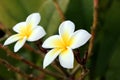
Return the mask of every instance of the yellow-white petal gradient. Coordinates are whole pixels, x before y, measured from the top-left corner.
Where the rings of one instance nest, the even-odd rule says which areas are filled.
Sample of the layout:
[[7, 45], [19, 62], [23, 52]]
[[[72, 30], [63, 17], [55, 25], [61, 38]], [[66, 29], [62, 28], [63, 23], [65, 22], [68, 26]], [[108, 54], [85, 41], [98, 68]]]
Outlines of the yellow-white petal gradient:
[[22, 38], [24, 39], [20, 39], [19, 42], [18, 40], [14, 47], [14, 52], [17, 52], [22, 46], [23, 48], [23, 44], [24, 45], [26, 41], [26, 37]]
[[42, 43], [42, 47], [47, 48], [59, 48], [64, 46], [62, 45], [64, 45], [62, 40], [60, 36], [59, 35], [56, 35], [52, 36], [45, 40], [43, 44]]
[[60, 25], [59, 29], [59, 33], [63, 40], [64, 42], [65, 40], [65, 43], [68, 41], [75, 29], [75, 26], [73, 22], [69, 21], [65, 21]]
[[51, 50], [45, 55], [45, 57], [43, 63], [43, 68], [46, 68], [55, 58], [59, 55], [61, 50], [56, 48]]
[[38, 24], [40, 21], [41, 17], [39, 13], [34, 13], [30, 15], [29, 15], [26, 20], [27, 25], [28, 24], [32, 24], [33, 27], [37, 25], [38, 25]]
[[72, 35], [70, 42], [71, 40], [71, 44], [70, 47], [73, 49], [77, 48], [83, 45], [90, 39], [91, 36], [92, 35], [85, 30], [81, 29], [79, 31], [78, 29], [75, 33], [74, 31], [73, 37]]
[[14, 42], [15, 42], [20, 39], [19, 35], [17, 34], [11, 36], [5, 41], [4, 45], [8, 45]]
[[13, 30], [18, 33], [20, 32], [20, 30], [24, 28], [25, 26], [26, 28], [26, 22], [21, 22], [17, 24], [13, 27]]
[[44, 29], [40, 26], [37, 26], [37, 27], [33, 29], [31, 34], [27, 40], [30, 41], [34, 41], [38, 40], [43, 37], [46, 33]]
[[38, 26], [38, 25], [40, 21], [41, 17], [39, 13], [32, 13], [32, 14], [28, 16], [25, 22], [21, 22], [15, 25], [13, 28], [14, 31], [18, 33], [14, 35], [9, 37], [5, 42], [4, 45], [7, 45], [12, 43], [16, 41], [19, 41], [15, 44], [14, 48], [14, 52], [16, 52], [23, 46], [27, 39], [27, 41], [36, 41], [43, 37], [46, 33], [44, 29], [40, 26]]
[[62, 67], [71, 69], [72, 68], [73, 68], [74, 63], [73, 65], [74, 61], [74, 56], [72, 50], [73, 49], [68, 48], [67, 49], [62, 51], [59, 56], [59, 60]]

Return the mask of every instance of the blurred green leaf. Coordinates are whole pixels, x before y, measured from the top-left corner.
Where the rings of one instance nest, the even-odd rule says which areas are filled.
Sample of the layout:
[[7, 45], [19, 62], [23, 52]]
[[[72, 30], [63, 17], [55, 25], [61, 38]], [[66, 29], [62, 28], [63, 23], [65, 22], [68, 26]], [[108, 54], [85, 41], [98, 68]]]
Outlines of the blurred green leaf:
[[[47, 37], [57, 32], [58, 30], [59, 25], [61, 21], [60, 20], [60, 16], [56, 9], [54, 4], [53, 1], [54, 0], [34, 0], [36, 1], [30, 0], [1, 0], [0, 3], [0, 22], [4, 25], [11, 30], [13, 26], [19, 22], [25, 21], [26, 17], [30, 14], [35, 12], [39, 12], [40, 13], [42, 18], [41, 19], [40, 25], [41, 25], [46, 29], [47, 33], [46, 37]], [[20, 55], [26, 58], [26, 59], [31, 61], [37, 64], [42, 64], [40, 56], [37, 55], [37, 57], [32, 51], [32, 54], [30, 54], [29, 50], [27, 50], [23, 48], [17, 53], [20, 53]], [[25, 64], [20, 62], [16, 60], [14, 62], [14, 59], [10, 57], [10, 59], [7, 59], [9, 63], [9, 60], [12, 65], [18, 66], [24, 71], [29, 74], [36, 71], [33, 71], [35, 70], [29, 69], [31, 67], [26, 65]], [[0, 66], [0, 69], [2, 69], [4, 70], [0, 70], [0, 75], [4, 78], [5, 77], [7, 77], [7, 79], [8, 80], [8, 78], [9, 78], [13, 79], [12, 78], [14, 74], [12, 72], [13, 75], [8, 75], [9, 74], [6, 70], [8, 69], [3, 66]], [[64, 12], [66, 11], [68, 3], [69, 3], [69, 0], [58, 0], [58, 3], [63, 11]], [[1, 51], [0, 53], [3, 53], [4, 55], [1, 54], [0, 56], [1, 58], [5, 58], [5, 61], [7, 57], [8, 58], [7, 54], [1, 50], [0, 50]], [[11, 45], [9, 46], [10, 50], [14, 51], [13, 50], [13, 48], [14, 44], [13, 43], [11, 47]], [[1, 73], [5, 72], [4, 73], [4, 74]], [[52, 76], [51, 79], [53, 79]], [[40, 61], [39, 63], [37, 62]], [[2, 68], [6, 68], [4, 69]]]
[[[114, 52], [113, 51], [113, 56], [112, 54], [108, 67], [107, 71], [108, 70], [106, 74], [106, 80], [119, 80], [120, 79], [119, 74], [120, 76], [120, 68], [119, 70], [120, 66], [119, 62], [120, 56], [120, 45], [116, 45], [115, 48], [116, 48]], [[119, 40], [118, 39], [117, 44], [120, 44], [120, 37]]]
[[[105, 12], [102, 13], [102, 17], [104, 13], [104, 18], [102, 18], [102, 20], [104, 23], [105, 24], [101, 24], [99, 27], [101, 28], [99, 28], [100, 32], [97, 33], [96, 38], [96, 42], [94, 50], [94, 54], [92, 58], [92, 67], [91, 72], [92, 72], [91, 74], [93, 79], [92, 80], [94, 80], [94, 79], [96, 80], [95, 78], [99, 77], [99, 80], [107, 77], [105, 77], [105, 76], [107, 72], [108, 71], [109, 71], [108, 67], [110, 63], [111, 58], [114, 54], [114, 50], [115, 52], [117, 48], [116, 49], [116, 45], [118, 48], [119, 46], [117, 42], [119, 40], [120, 36], [118, 34], [120, 29], [119, 25], [120, 21], [119, 19], [120, 19], [119, 13], [120, 15], [120, 11], [118, 11], [120, 7], [120, 4], [116, 1], [115, 0], [112, 4], [110, 9]], [[110, 79], [113, 80], [117, 80], [115, 79]]]
[[[61, 19], [59, 14], [56, 9], [53, 1], [52, 0], [48, 0], [42, 4], [39, 10], [42, 16], [41, 24], [43, 25], [43, 28], [44, 26], [47, 32], [47, 36], [49, 36], [57, 32], [58, 30], [59, 25], [61, 21], [59, 20]], [[68, 4], [69, 2], [69, 0], [58, 0], [59, 2], [60, 8], [61, 8], [63, 12], [65, 12]]]
[[[120, 41], [120, 35], [119, 37], [120, 29], [120, 9], [120, 0], [100, 0], [99, 19], [99, 25], [96, 36], [94, 50], [93, 49], [94, 54], [90, 59], [90, 64], [88, 61], [88, 63], [90, 67], [90, 73], [87, 75], [90, 75], [91, 80], [104, 80], [102, 79], [109, 80], [120, 80], [119, 76], [120, 72], [119, 68], [120, 66], [119, 61], [120, 53], [119, 55], [120, 49], [119, 51], [120, 45], [119, 47]], [[40, 13], [42, 18], [41, 19], [40, 25], [43, 26], [47, 33], [46, 37], [45, 38], [52, 35], [58, 31], [59, 24], [61, 23], [60, 19], [61, 19], [59, 14], [57, 11], [53, 2], [53, 0], [34, 0], [36, 1], [30, 0], [1, 0], [0, 3], [0, 22], [4, 25], [11, 30], [13, 26], [19, 22], [24, 21], [28, 15], [35, 12], [39, 12]], [[89, 31], [90, 33], [90, 28], [92, 24], [93, 18], [93, 0], [57, 0], [64, 13], [67, 20], [70, 20], [74, 22], [76, 26], [76, 29], [85, 29]], [[35, 75], [39, 75], [39, 72], [29, 68], [31, 67], [29, 66], [28, 66], [6, 55], [5, 51], [4, 51], [0, 49], [0, 58], [2, 58], [6, 60], [12, 64], [13, 65], [18, 66], [27, 73], [35, 73]], [[43, 60], [40, 56], [36, 55], [32, 52], [23, 48], [19, 51], [19, 52], [21, 56], [22, 56], [38, 65], [42, 66], [42, 62]], [[16, 73], [9, 72], [3, 65], [0, 65], [0, 78], [2, 77], [7, 80], [16, 79]], [[51, 80], [56, 79], [52, 77], [47, 75], [46, 80], [52, 79]], [[86, 48], [86, 46], [82, 46], [84, 47], [80, 48], [82, 54]], [[13, 49], [14, 44], [9, 46], [10, 50], [14, 50]], [[37, 48], [32, 44], [31, 46], [35, 48]]]
[[76, 26], [77, 29], [82, 29], [80, 28], [90, 30], [91, 25], [92, 27], [92, 22], [93, 8], [93, 1], [91, 0], [70, 0], [70, 2], [68, 6], [68, 8], [66, 12], [66, 15], [65, 15], [67, 19], [68, 19], [74, 22]]

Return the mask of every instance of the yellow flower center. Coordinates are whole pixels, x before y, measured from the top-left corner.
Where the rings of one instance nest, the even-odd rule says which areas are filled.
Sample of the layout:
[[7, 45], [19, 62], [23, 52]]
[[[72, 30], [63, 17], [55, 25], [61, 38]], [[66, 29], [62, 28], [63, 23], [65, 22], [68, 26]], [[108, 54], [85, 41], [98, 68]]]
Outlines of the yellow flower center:
[[72, 43], [71, 36], [68, 35], [70, 34], [64, 33], [62, 36], [63, 43], [63, 47], [65, 51], [69, 46], [70, 48], [70, 46]]
[[20, 34], [21, 38], [25, 38], [24, 37], [30, 38], [28, 37], [30, 36], [32, 32], [32, 28], [31, 24], [30, 24], [26, 25], [26, 26], [21, 28], [20, 30]]
[[61, 42], [60, 40], [59, 43], [60, 47], [59, 48], [61, 49], [61, 53], [65, 53], [68, 49], [69, 47], [70, 49], [71, 42], [69, 38], [68, 40], [68, 36], [66, 37], [67, 36], [62, 36]]

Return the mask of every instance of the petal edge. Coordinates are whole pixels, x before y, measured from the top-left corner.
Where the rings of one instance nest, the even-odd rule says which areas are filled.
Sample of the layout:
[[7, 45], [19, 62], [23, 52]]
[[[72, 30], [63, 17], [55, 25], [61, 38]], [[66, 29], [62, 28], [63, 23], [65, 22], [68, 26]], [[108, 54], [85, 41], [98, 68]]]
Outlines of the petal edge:
[[41, 38], [46, 35], [46, 33], [44, 29], [42, 28], [44, 27], [38, 26], [35, 28], [34, 29], [32, 32], [32, 33], [27, 40], [30, 41], [36, 41], [40, 39]]
[[39, 13], [33, 13], [31, 14], [27, 17], [26, 22], [27, 24], [31, 24], [32, 22], [33, 27], [39, 24], [39, 23], [41, 19], [41, 17]]
[[65, 51], [61, 52], [61, 54], [59, 56], [59, 60], [62, 67], [70, 69], [73, 68], [74, 62], [74, 56], [72, 51], [73, 50], [69, 48]]
[[21, 28], [26, 27], [26, 22], [21, 22], [17, 24], [13, 27], [13, 29], [14, 31], [18, 33], [20, 32]]
[[59, 34], [62, 38], [65, 43], [68, 42], [68, 41], [72, 35], [75, 29], [75, 24], [71, 21], [67, 20], [67, 21], [62, 22], [59, 27]]
[[19, 35], [17, 34], [10, 36], [4, 43], [4, 45], [8, 45], [15, 42], [20, 39]]
[[60, 37], [59, 35], [56, 35], [52, 36], [46, 39], [42, 45], [42, 47], [47, 48], [51, 48], [62, 47], [63, 43], [63, 42]]
[[92, 35], [85, 30], [81, 29], [76, 31], [75, 31], [72, 37], [71, 38], [71, 48], [74, 49], [79, 47], [83, 45], [90, 39], [91, 36]]
[[49, 51], [45, 56], [43, 63], [43, 68], [45, 69], [51, 62], [52, 64], [52, 62], [59, 54], [61, 50], [57, 49], [53, 49]]
[[24, 37], [24, 38], [20, 40], [15, 44], [14, 48], [14, 52], [17, 52], [22, 46], [23, 48], [23, 44], [24, 45], [26, 41], [26, 37]]

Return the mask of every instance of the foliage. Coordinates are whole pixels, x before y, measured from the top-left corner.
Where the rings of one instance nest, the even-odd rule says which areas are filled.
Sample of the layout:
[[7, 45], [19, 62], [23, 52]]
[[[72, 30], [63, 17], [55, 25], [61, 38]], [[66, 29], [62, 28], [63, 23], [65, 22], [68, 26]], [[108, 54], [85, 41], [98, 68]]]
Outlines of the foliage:
[[[120, 15], [119, 17], [120, 12], [119, 7], [120, 9], [120, 0], [100, 0], [99, 7], [99, 16], [98, 18], [99, 24], [96, 31], [96, 34], [94, 43], [93, 54], [89, 59], [87, 62], [87, 67], [90, 71], [87, 76], [85, 80], [120, 80], [119, 75], [120, 75], [120, 71], [119, 66], [120, 68], [119, 60], [120, 54], [120, 38], [119, 34], [120, 26]], [[42, 16], [40, 24], [44, 27], [47, 32], [47, 34], [45, 38], [56, 33], [61, 22], [61, 18], [58, 11], [57, 10], [53, 1], [55, 0], [5, 0], [1, 0], [0, 3], [0, 25], [0, 29], [4, 31], [5, 31], [6, 35], [4, 37], [0, 38], [0, 44], [3, 44], [5, 39], [10, 35], [9, 32], [13, 33], [12, 31], [12, 27], [17, 23], [25, 20], [28, 15], [34, 12], [39, 12]], [[90, 32], [92, 24], [93, 24], [93, 1], [91, 0], [56, 0], [58, 1], [61, 8], [64, 13], [66, 20], [70, 20], [74, 22], [76, 25], [76, 29], [85, 29], [89, 31]], [[38, 76], [41, 80], [59, 80], [49, 75], [45, 75], [47, 74], [37, 70], [10, 56], [6, 53], [6, 51], [1, 48], [0, 51], [0, 58], [6, 60], [11, 64], [16, 67], [18, 67], [23, 71], [28, 74], [34, 74], [34, 76]], [[24, 46], [17, 54], [32, 62], [38, 66], [42, 66], [43, 58], [39, 55], [32, 51], [27, 50]], [[17, 73], [13, 72], [5, 67], [4, 65], [0, 64], [0, 80], [23, 80], [26, 79]], [[88, 46], [88, 43], [87, 45], [80, 48], [81, 55], [85, 51], [83, 50], [87, 50]], [[34, 45], [34, 43], [28, 43], [30, 46], [36, 50], [38, 50], [37, 45], [36, 47], [37, 41]], [[52, 66], [46, 68], [51, 71], [56, 72]], [[80, 74], [80, 70], [75, 74], [77, 78]], [[12, 50], [14, 44], [9, 46], [10, 50]]]

